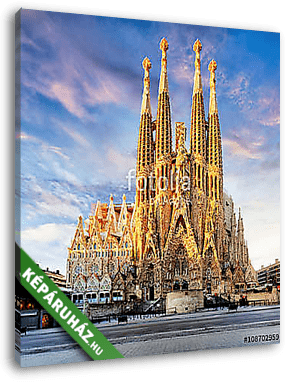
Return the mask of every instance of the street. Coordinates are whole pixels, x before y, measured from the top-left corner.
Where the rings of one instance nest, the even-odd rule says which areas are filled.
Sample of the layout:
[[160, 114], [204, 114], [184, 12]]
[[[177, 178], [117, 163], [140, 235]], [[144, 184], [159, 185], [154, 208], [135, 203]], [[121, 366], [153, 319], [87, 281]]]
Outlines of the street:
[[[265, 344], [279, 343], [280, 323], [280, 306], [272, 307], [248, 308], [240, 309], [236, 312], [228, 312], [228, 310], [208, 311], [190, 314], [169, 316], [153, 317], [143, 320], [132, 320], [127, 324], [104, 323], [96, 326], [125, 357], [149, 355], [207, 349]], [[22, 365], [35, 365], [61, 363], [91, 360], [80, 348], [68, 334], [60, 328], [54, 328], [45, 330], [35, 330], [21, 336], [21, 353]], [[269, 335], [278, 333], [277, 340], [268, 342], [262, 335]], [[16, 334], [16, 354], [18, 347], [20, 334]], [[250, 342], [251, 337], [260, 336], [256, 341]], [[248, 336], [249, 342], [245, 341]]]

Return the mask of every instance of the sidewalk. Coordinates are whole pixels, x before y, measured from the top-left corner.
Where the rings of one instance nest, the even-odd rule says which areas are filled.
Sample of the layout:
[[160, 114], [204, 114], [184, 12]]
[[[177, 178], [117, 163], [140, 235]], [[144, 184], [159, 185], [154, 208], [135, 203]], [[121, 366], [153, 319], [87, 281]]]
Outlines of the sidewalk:
[[[128, 323], [122, 323], [118, 324], [116, 319], [109, 322], [108, 321], [98, 324], [95, 323], [94, 326], [99, 329], [110, 326], [124, 326], [141, 323], [150, 322], [165, 321], [180, 318], [191, 319], [204, 318], [209, 316], [224, 315], [232, 315], [241, 313], [245, 312], [260, 311], [274, 309], [280, 309], [280, 304], [275, 306], [264, 306], [244, 307], [238, 308], [237, 311], [230, 311], [226, 308], [222, 309], [214, 309], [208, 310], [204, 309], [198, 312], [189, 313], [181, 314], [175, 314], [155, 316], [146, 317], [142, 318], [137, 318], [133, 319], [129, 316]], [[64, 332], [65, 330], [60, 327], [54, 327], [56, 328], [43, 329], [31, 330], [27, 331], [26, 336], [40, 334], [44, 331], [46, 334], [51, 333], [55, 333]]]

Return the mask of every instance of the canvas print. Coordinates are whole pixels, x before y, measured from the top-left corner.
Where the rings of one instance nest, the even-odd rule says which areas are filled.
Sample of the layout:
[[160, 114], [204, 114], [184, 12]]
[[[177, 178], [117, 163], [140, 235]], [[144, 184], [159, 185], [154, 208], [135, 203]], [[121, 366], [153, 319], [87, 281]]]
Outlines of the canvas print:
[[96, 16], [21, 9], [16, 15], [16, 194], [15, 351], [16, 359], [22, 367], [212, 349], [280, 343], [280, 207], [279, 203], [280, 83], [280, 37], [278, 33]]

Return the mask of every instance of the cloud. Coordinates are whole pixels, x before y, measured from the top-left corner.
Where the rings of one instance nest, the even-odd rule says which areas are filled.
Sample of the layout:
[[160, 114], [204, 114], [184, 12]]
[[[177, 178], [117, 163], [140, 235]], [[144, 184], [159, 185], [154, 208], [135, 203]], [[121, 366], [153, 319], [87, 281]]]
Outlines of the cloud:
[[41, 200], [35, 201], [35, 210], [39, 213], [43, 215], [47, 215], [55, 217], [61, 217], [63, 218], [68, 217], [73, 218], [79, 216], [81, 208], [73, 204], [67, 197], [63, 195], [61, 199], [49, 192], [41, 192]]
[[134, 155], [134, 153], [127, 154], [123, 154], [119, 151], [114, 148], [115, 147], [111, 147], [109, 148], [108, 148], [106, 157], [110, 163], [110, 166], [113, 167], [115, 173], [122, 175], [127, 175], [130, 169], [135, 167], [136, 159]]
[[259, 123], [265, 126], [274, 127], [279, 127], [280, 123], [280, 99], [279, 90], [272, 88], [264, 87], [257, 90], [257, 96], [258, 94], [257, 100], [255, 104], [256, 110], [255, 115]]
[[48, 242], [61, 241], [63, 237], [69, 237], [73, 235], [75, 231], [76, 224], [62, 224], [49, 223], [36, 227], [28, 228], [22, 231], [21, 232], [21, 240], [24, 242], [28, 241], [41, 242], [47, 243]]
[[77, 102], [77, 98], [76, 96], [77, 94], [76, 89], [69, 85], [64, 84], [64, 83], [55, 82], [50, 84], [49, 85], [49, 89], [46, 93], [46, 96], [53, 99], [57, 100], [71, 113], [80, 118], [84, 116], [85, 112], [84, 108]]
[[238, 74], [235, 79], [231, 83], [231, 87], [228, 92], [229, 97], [231, 97], [236, 102], [242, 104], [244, 104], [244, 99], [247, 97], [245, 97], [248, 93], [249, 86], [250, 82], [248, 76], [243, 73], [238, 73]]
[[219, 79], [221, 79], [218, 85], [218, 91], [221, 87], [221, 93], [235, 104], [239, 107], [239, 111], [245, 116], [248, 121], [252, 121], [261, 125], [266, 126], [279, 127], [280, 123], [280, 96], [279, 89], [273, 86], [265, 85], [254, 86], [253, 81], [249, 75], [242, 72], [239, 72], [231, 81], [225, 73], [219, 73]]
[[171, 72], [173, 75], [176, 81], [177, 81], [180, 83], [184, 83], [191, 84], [192, 86], [194, 79], [194, 73], [193, 68], [190, 67], [189, 63], [185, 60], [184, 62], [180, 61], [177, 65]]
[[97, 69], [98, 79], [98, 83], [97, 87], [91, 86], [89, 82], [83, 81], [82, 85], [86, 93], [86, 100], [90, 105], [95, 104], [108, 103], [112, 103], [119, 104], [121, 101], [121, 96], [122, 96], [121, 92], [116, 84], [117, 80], [116, 78], [112, 78], [110, 75], [105, 77], [99, 74]]
[[265, 140], [263, 136], [256, 136], [255, 131], [251, 131], [248, 129], [241, 129], [238, 134], [236, 130], [232, 130], [229, 137], [223, 137], [222, 144], [226, 154], [231, 157], [238, 157], [248, 159], [263, 159], [264, 155], [263, 147]]
[[[21, 193], [34, 178], [46, 183], [48, 178], [56, 178], [70, 182], [76, 185], [80, 184], [80, 181], [73, 170], [73, 165], [70, 156], [65, 153], [59, 146], [48, 145], [45, 141], [32, 136], [22, 133], [19, 137], [22, 140], [21, 145], [21, 175], [22, 179], [21, 188]], [[34, 174], [30, 178], [26, 176], [29, 174]], [[62, 211], [59, 202], [59, 210]], [[25, 137], [23, 140], [22, 136]], [[32, 181], [31, 185], [33, 185]]]
[[74, 220], [74, 224], [67, 224], [49, 223], [28, 228], [20, 232], [21, 242], [21, 246], [32, 258], [35, 262], [39, 263], [40, 267], [44, 268], [48, 267], [54, 271], [59, 268], [61, 273], [65, 274], [67, 254], [67, 248], [70, 244], [75, 232], [76, 226], [76, 220]]
[[67, 127], [59, 123], [59, 125], [63, 131], [69, 135], [74, 141], [78, 146], [78, 144], [85, 148], [91, 147], [91, 143], [81, 134], [77, 132], [73, 129], [69, 127]]
[[[48, 144], [43, 140], [36, 137], [32, 135], [29, 135], [23, 131], [19, 133], [18, 133], [15, 138], [20, 140], [23, 142], [22, 145], [26, 143], [30, 143], [35, 144], [38, 148], [38, 152], [43, 154], [44, 153], [54, 153], [61, 157], [62, 158], [67, 161], [71, 158], [66, 154], [62, 152], [62, 148], [61, 148], [57, 146], [53, 146]], [[35, 149], [34, 145], [33, 147], [33, 151]], [[25, 149], [26, 151], [26, 146]]]
[[[176, 27], [171, 31], [170, 38], [169, 67], [169, 73], [172, 79], [173, 78], [182, 86], [187, 87], [192, 89], [194, 79], [195, 67], [195, 53], [193, 50], [193, 46], [198, 36], [197, 32], [184, 26]], [[203, 85], [209, 83], [209, 74], [207, 68], [208, 64], [215, 54], [216, 50], [212, 43], [210, 42], [208, 37], [204, 36], [201, 39], [202, 46], [201, 61], [201, 72]]]
[[[29, 37], [26, 27], [31, 20], [31, 14], [25, 12], [23, 17], [22, 46], [22, 84], [30, 91], [30, 98], [34, 99], [40, 94], [51, 100], [59, 102], [68, 112], [80, 119], [92, 119], [94, 111], [91, 109], [101, 104], [133, 105], [133, 98], [131, 94], [133, 86], [129, 79], [121, 70], [121, 64], [116, 68], [108, 66], [108, 60], [116, 58], [107, 49], [105, 56], [105, 61], [96, 56], [86, 44], [76, 44], [76, 39], [64, 27], [61, 22], [54, 23], [46, 12], [39, 12], [32, 19], [33, 27], [29, 32]], [[29, 115], [25, 113], [24, 117], [28, 119]], [[24, 111], [28, 109], [26, 105]]]
[[[45, 96], [58, 101], [72, 114], [79, 118], [92, 118], [88, 108], [103, 104], [119, 104], [122, 102], [124, 90], [119, 90], [116, 78], [112, 78], [111, 74], [108, 73], [101, 69], [97, 68], [85, 58], [81, 57], [78, 57], [78, 53], [74, 52], [78, 59], [73, 68], [71, 62], [67, 65], [63, 63], [62, 66], [66, 67], [64, 71], [65, 74], [63, 79], [50, 80], [45, 91]], [[75, 70], [74, 67], [78, 65], [78, 61], [82, 61], [82, 65], [80, 67], [85, 69]], [[85, 77], [89, 77], [89, 81], [83, 81]]]
[[70, 160], [70, 157], [63, 153], [62, 152], [60, 147], [50, 146], [48, 146], [47, 149], [48, 150], [55, 153], [61, 157], [66, 160]]
[[85, 192], [72, 183], [72, 178], [68, 184], [61, 179], [60, 181], [50, 180], [49, 181], [40, 179], [33, 176], [27, 177], [23, 178], [21, 191], [23, 203], [23, 210], [31, 220], [38, 216], [38, 220], [41, 217], [53, 217], [53, 219], [75, 219], [80, 215], [83, 210], [88, 208], [89, 197], [83, 193]]
[[248, 148], [240, 143], [236, 141], [225, 138], [224, 140], [223, 138], [223, 146], [226, 150], [227, 154], [230, 156], [235, 156], [242, 157], [250, 159], [261, 159], [262, 157], [261, 153], [258, 153], [253, 146], [250, 148]]

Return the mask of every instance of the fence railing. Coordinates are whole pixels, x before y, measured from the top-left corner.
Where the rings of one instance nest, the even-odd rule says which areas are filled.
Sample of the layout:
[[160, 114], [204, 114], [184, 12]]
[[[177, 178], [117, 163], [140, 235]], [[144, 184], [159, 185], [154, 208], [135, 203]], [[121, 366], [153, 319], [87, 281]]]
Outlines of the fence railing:
[[263, 300], [252, 300], [248, 301], [249, 306], [265, 306], [276, 305], [280, 303], [280, 302], [275, 301], [277, 302], [275, 302], [267, 299]]

